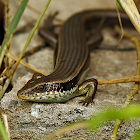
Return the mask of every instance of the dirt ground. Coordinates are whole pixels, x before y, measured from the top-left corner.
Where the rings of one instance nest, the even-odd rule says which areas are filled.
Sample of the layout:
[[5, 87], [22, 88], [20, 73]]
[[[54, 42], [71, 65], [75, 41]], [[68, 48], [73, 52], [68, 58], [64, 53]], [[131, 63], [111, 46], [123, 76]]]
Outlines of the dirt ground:
[[[61, 127], [71, 123], [90, 118], [90, 116], [97, 112], [104, 107], [112, 105], [116, 107], [121, 107], [124, 103], [125, 99], [132, 89], [134, 83], [127, 83], [107, 85], [99, 85], [93, 103], [91, 103], [86, 107], [79, 103], [79, 99], [82, 97], [77, 97], [70, 100], [65, 103], [56, 103], [52, 104], [40, 103], [29, 102], [18, 99], [17, 94], [18, 90], [30, 79], [33, 73], [25, 68], [19, 65], [18, 71], [14, 78], [14, 86], [12, 90], [8, 94], [7, 92], [1, 102], [1, 106], [4, 111], [8, 116], [8, 120], [11, 137], [11, 139], [39, 139], [43, 138]], [[133, 76], [136, 74], [136, 50], [126, 51], [101, 50], [97, 49], [90, 52], [91, 58], [90, 68], [86, 78], [87, 79], [95, 77], [98, 80], [103, 80], [119, 78]], [[87, 0], [89, 1], [81, 0], [52, 0], [42, 22], [41, 21], [40, 27], [44, 25], [44, 21], [48, 14], [53, 12], [59, 11], [57, 18], [61, 24], [71, 15], [75, 13], [83, 10], [96, 9], [114, 9], [116, 5], [116, 0]], [[81, 139], [106, 140], [110, 138], [114, 126], [114, 122], [112, 121], [100, 127], [97, 132], [93, 132], [82, 129], [69, 132], [60, 137], [54, 139]], [[47, 47], [44, 49], [39, 51], [28, 57], [28, 63], [46, 74], [50, 74], [53, 70], [53, 57], [54, 51], [51, 47]], [[139, 121], [135, 120], [129, 122], [122, 122], [119, 128], [117, 138], [119, 140], [129, 140], [133, 136], [133, 132], [136, 130], [139, 125]], [[22, 49], [31, 31], [31, 28], [29, 28], [24, 31], [15, 34], [12, 41], [12, 45], [11, 52], [18, 55]], [[114, 28], [104, 28], [102, 32], [104, 39], [100, 46], [110, 46], [114, 47], [117, 43], [118, 39], [115, 34]], [[30, 22], [35, 23], [34, 21], [40, 16], [27, 8], [18, 26], [18, 29]], [[39, 45], [44, 44], [44, 40], [36, 32], [29, 46], [29, 49], [35, 47]], [[42, 10], [47, 0], [30, 0], [29, 5], [40, 11]], [[123, 39], [119, 45], [119, 47], [128, 48], [126, 47], [136, 48], [128, 39]], [[20, 3], [16, 1], [11, 1], [11, 14], [14, 14], [19, 4]], [[134, 98], [132, 102], [140, 103], [140, 96], [138, 93]], [[138, 37], [138, 34], [133, 30], [127, 30]]]

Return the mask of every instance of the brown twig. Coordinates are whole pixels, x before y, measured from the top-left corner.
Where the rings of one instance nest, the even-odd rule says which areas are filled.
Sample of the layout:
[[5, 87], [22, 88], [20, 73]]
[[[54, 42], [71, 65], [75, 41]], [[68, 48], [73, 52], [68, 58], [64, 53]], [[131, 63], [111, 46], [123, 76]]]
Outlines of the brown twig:
[[[140, 75], [136, 76], [134, 76], [121, 78], [108, 80], [102, 80], [98, 81], [99, 86], [100, 85], [105, 84], [112, 84], [121, 83], [136, 82], [140, 82]], [[46, 76], [46, 74], [31, 66], [27, 63], [25, 61], [21, 60], [20, 63], [21, 64], [24, 66], [25, 66], [34, 71], [38, 73], [40, 73]], [[9, 57], [16, 61], [17, 61], [18, 57], [15, 55], [9, 52], [8, 55]]]
[[117, 4], [118, 4], [116, 0], [116, 8], [118, 16], [118, 19], [120, 26], [121, 29], [120, 38], [117, 43], [115, 47], [115, 49], [116, 49], [123, 37], [123, 28], [120, 15], [119, 10]]
[[121, 83], [134, 82], [140, 82], [140, 75], [136, 75], [138, 76], [127, 77], [116, 79], [106, 80], [102, 80], [98, 81], [99, 86], [100, 85], [105, 84], [112, 84]]
[[[135, 45], [137, 52], [137, 69], [136, 76], [140, 76], [140, 44], [138, 39], [134, 36], [126, 32], [124, 32], [124, 37], [125, 37], [131, 40]], [[139, 81], [135, 82], [134, 87], [133, 87], [131, 92], [128, 94], [124, 104], [122, 108], [128, 107], [126, 106], [129, 105], [134, 96], [134, 95], [138, 93], [139, 86], [139, 82], [137, 82]], [[110, 140], [116, 140], [116, 138], [117, 132], [121, 122], [121, 120], [116, 120], [112, 134], [110, 138]], [[119, 27], [116, 27], [116, 30], [119, 34], [121, 31]]]

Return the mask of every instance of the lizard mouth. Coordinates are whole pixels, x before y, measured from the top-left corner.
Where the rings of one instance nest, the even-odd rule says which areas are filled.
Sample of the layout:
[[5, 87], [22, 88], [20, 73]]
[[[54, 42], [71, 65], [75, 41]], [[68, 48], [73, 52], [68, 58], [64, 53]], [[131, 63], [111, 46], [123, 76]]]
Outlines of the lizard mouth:
[[71, 98], [75, 96], [75, 94], [74, 94], [78, 87], [77, 86], [73, 88], [69, 91], [63, 91], [65, 90], [61, 91], [62, 90], [56, 91], [48, 91], [40, 93], [39, 92], [37, 93], [31, 90], [32, 91], [27, 90], [29, 91], [21, 91], [23, 92], [19, 91], [17, 94], [18, 98], [24, 100], [36, 102], [44, 102], [51, 103], [64, 102]]

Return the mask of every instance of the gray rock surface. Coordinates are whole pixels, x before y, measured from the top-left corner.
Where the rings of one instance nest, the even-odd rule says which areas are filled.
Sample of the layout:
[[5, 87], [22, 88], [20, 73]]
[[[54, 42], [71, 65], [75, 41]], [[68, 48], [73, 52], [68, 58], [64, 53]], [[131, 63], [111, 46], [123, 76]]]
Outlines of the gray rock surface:
[[[17, 98], [17, 93], [20, 88], [30, 79], [32, 74], [28, 72], [25, 76], [19, 78], [14, 82], [14, 86], [12, 90], [8, 94], [7, 92], [1, 101], [1, 106], [4, 111], [8, 116], [9, 130], [10, 128], [11, 139], [40, 139], [44, 137], [58, 129], [68, 124], [82, 120], [89, 119], [91, 115], [97, 112], [104, 107], [112, 105], [117, 107], [121, 107], [123, 105], [128, 93], [130, 92], [134, 84], [135, 83], [127, 83], [108, 85], [99, 85], [93, 103], [91, 103], [86, 107], [79, 103], [79, 99], [82, 97], [76, 97], [64, 103], [56, 103], [52, 104], [42, 103], [38, 103], [23, 101]], [[136, 72], [136, 51], [129, 51], [121, 52], [123, 51], [100, 50], [96, 49], [96, 50], [91, 51], [91, 60], [90, 69], [86, 77], [86, 79], [94, 77], [98, 80], [104, 80], [125, 77], [130, 76], [134, 76]], [[115, 122], [111, 122], [106, 125], [101, 126], [101, 127], [96, 133], [82, 129], [83, 130], [75, 130], [68, 132], [64, 135], [55, 139], [85, 139], [104, 140], [109, 139]], [[53, 49], [47, 48], [34, 54], [28, 58], [29, 63], [43, 72], [50, 73], [53, 71]], [[138, 121], [134, 121], [128, 122], [123, 122], [119, 128], [117, 138], [123, 140], [129, 140], [133, 134], [133, 133], [139, 124]], [[113, 29], [104, 29], [103, 32], [105, 40], [101, 43], [103, 44], [116, 45], [117, 40], [112, 35]], [[69, 9], [69, 15], [72, 8], [69, 3], [63, 0], [64, 5], [61, 4], [57, 6], [58, 10], [63, 10], [62, 5], [66, 10], [66, 4]], [[134, 47], [129, 41], [123, 40], [120, 46], [127, 47]], [[140, 96], [138, 93], [133, 100], [133, 102], [140, 102]], [[86, 9], [91, 8], [92, 0], [90, 0], [88, 4], [86, 1]], [[95, 2], [94, 8], [103, 7]], [[49, 8], [55, 7], [56, 3], [53, 6], [53, 0]], [[19, 42], [18, 37], [15, 36], [14, 40]], [[30, 45], [38, 43], [33, 41]], [[35, 38], [41, 39], [36, 34]], [[81, 7], [85, 4], [83, 0], [83, 5], [81, 1]], [[85, 8], [79, 8], [78, 8], [79, 11]], [[64, 11], [61, 16], [65, 16]], [[74, 0], [75, 4], [80, 4], [75, 1]], [[13, 44], [17, 44], [14, 41]], [[107, 33], [110, 31], [112, 33]], [[52, 9], [49, 11], [53, 11]]]

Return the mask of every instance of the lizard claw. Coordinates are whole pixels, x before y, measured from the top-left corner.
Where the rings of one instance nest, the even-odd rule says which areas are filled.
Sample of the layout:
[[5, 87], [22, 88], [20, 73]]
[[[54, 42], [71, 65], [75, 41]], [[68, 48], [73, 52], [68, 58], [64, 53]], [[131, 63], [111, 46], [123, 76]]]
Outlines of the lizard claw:
[[94, 101], [90, 98], [86, 97], [81, 99], [80, 99], [79, 103], [84, 103], [82, 105], [87, 107], [89, 104], [90, 103]]

